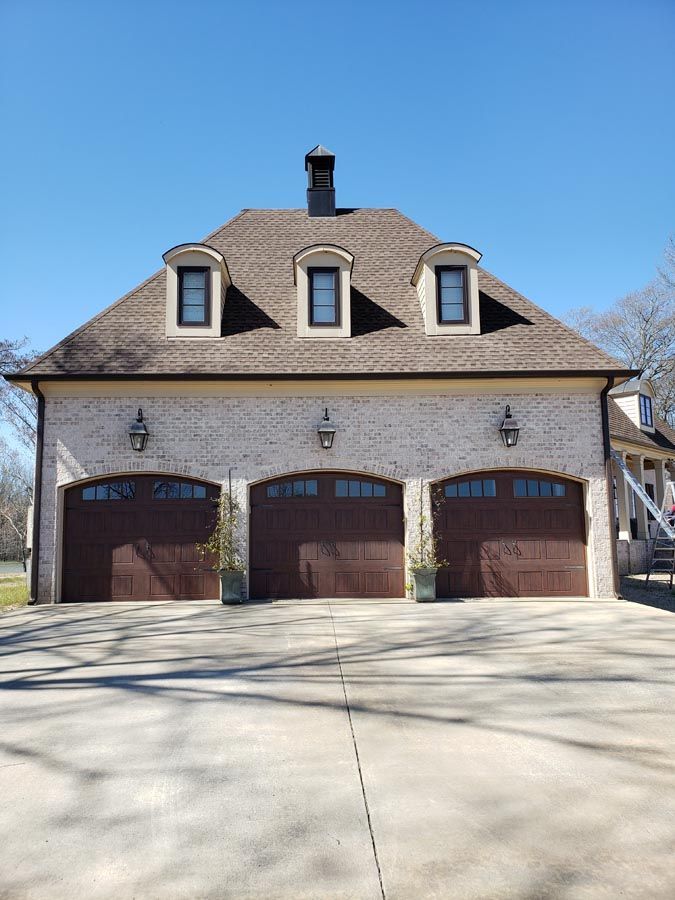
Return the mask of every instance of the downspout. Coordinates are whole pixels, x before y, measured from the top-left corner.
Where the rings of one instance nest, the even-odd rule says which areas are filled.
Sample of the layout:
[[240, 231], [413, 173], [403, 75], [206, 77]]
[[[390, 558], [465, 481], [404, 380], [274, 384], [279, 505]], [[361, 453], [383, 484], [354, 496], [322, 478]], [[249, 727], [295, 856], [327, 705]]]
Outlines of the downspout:
[[611, 548], [614, 596], [618, 599], [622, 599], [620, 591], [620, 583], [618, 571], [618, 561], [617, 542], [615, 532], [615, 521], [613, 475], [611, 460], [611, 443], [608, 407], [608, 394], [615, 382], [615, 376], [608, 376], [605, 385], [600, 393], [602, 421], [603, 444], [606, 478], [609, 519], [611, 530]]
[[31, 390], [38, 400], [35, 464], [33, 498], [33, 516], [31, 558], [30, 591], [29, 605], [35, 605], [38, 601], [38, 583], [39, 567], [42, 479], [44, 437], [45, 397], [41, 390], [37, 379], [31, 379]]

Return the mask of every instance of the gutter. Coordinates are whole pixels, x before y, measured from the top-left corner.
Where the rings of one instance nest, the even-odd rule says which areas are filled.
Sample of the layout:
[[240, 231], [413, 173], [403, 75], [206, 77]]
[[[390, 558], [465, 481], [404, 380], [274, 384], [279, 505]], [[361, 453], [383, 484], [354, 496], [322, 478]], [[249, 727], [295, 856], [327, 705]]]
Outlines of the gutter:
[[613, 486], [614, 482], [611, 461], [611, 441], [608, 405], [608, 395], [615, 383], [615, 376], [609, 375], [600, 393], [603, 441], [603, 448], [605, 464], [608, 509], [611, 534], [611, 548], [614, 594], [617, 599], [623, 599], [620, 590], [620, 581], [618, 569], [618, 559], [617, 542], [614, 525], [615, 515], [613, 498], [614, 492]]
[[31, 379], [31, 389], [38, 401], [38, 407], [33, 502], [33, 514], [31, 560], [30, 589], [30, 597], [27, 605], [35, 605], [38, 601], [38, 587], [40, 540], [40, 531], [44, 437], [45, 397], [41, 390], [37, 379]]
[[[612, 379], [612, 385], [615, 378], [628, 379], [639, 374], [639, 370], [625, 369], [569, 369], [565, 370], [465, 370], [445, 371], [345, 372], [333, 373], [329, 372], [301, 373], [296, 372], [268, 373], [253, 372], [249, 373], [169, 373], [137, 372], [125, 374], [121, 373], [71, 373], [43, 374], [39, 376], [43, 382], [76, 381], [216, 381], [232, 382], [247, 381], [320, 381], [386, 380], [450, 380], [522, 378], [557, 378], [562, 379], [577, 377]], [[19, 372], [3, 376], [10, 382], [33, 382], [37, 376]]]

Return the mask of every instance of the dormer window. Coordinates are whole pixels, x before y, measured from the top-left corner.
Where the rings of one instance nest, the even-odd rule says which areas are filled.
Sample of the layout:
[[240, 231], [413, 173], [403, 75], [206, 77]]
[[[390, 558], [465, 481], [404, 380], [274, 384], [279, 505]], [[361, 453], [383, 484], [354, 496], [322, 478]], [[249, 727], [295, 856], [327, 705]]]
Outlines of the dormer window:
[[339, 269], [335, 267], [308, 267], [309, 285], [309, 321], [311, 326], [334, 326], [339, 325]]
[[463, 324], [469, 322], [469, 315], [466, 286], [467, 285], [466, 266], [439, 265], [435, 267], [437, 292], [437, 305], [438, 323], [443, 324]]
[[225, 259], [219, 251], [207, 245], [194, 243], [177, 245], [163, 255], [166, 266], [166, 338], [220, 338], [222, 313], [227, 291], [231, 284], [231, 280]]
[[653, 411], [652, 398], [643, 394], [639, 394], [640, 414], [640, 419], [641, 425], [649, 428], [653, 428]]
[[209, 325], [210, 314], [209, 289], [209, 267], [191, 267], [177, 266], [179, 289], [179, 325]]
[[332, 244], [315, 244], [304, 248], [296, 253], [293, 259], [293, 271], [297, 294], [297, 337], [322, 339], [345, 338], [351, 337], [351, 275], [354, 257], [347, 249]]
[[416, 288], [426, 332], [429, 336], [481, 334], [478, 276], [478, 263], [482, 255], [469, 245], [454, 243], [445, 243], [433, 246], [423, 253], [418, 262], [410, 283]]

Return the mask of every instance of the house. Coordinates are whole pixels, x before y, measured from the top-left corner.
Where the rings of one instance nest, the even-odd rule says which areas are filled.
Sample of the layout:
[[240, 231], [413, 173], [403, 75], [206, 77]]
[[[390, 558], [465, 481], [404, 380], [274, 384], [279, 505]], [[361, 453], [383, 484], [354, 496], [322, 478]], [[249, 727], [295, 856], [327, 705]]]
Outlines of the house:
[[[675, 478], [675, 431], [654, 413], [654, 390], [648, 379], [634, 378], [612, 388], [609, 393], [608, 406], [611, 442], [612, 447], [621, 457], [635, 478], [660, 508], [663, 504], [666, 482]], [[654, 536], [657, 523], [645, 506], [634, 494], [620, 467], [613, 462], [618, 563], [620, 574], [645, 572], [648, 566], [650, 541]]]
[[[207, 534], [219, 489], [230, 480], [246, 514], [240, 537], [248, 598], [405, 597], [407, 552], [417, 541], [420, 510], [430, 515], [431, 494], [440, 497], [434, 526], [442, 557], [450, 564], [438, 574], [438, 596], [611, 597], [617, 592], [607, 393], [634, 375], [479, 265], [482, 254], [468, 244], [436, 237], [395, 209], [337, 208], [335, 198], [333, 154], [319, 146], [306, 155], [307, 206], [299, 209], [245, 209], [203, 240], [184, 242], [164, 252], [161, 269], [12, 378], [40, 401], [31, 597], [39, 603], [74, 601], [204, 599], [217, 597], [217, 579], [194, 547]], [[518, 421], [520, 439], [505, 441], [502, 426]], [[144, 450], [133, 431], [149, 434]]]

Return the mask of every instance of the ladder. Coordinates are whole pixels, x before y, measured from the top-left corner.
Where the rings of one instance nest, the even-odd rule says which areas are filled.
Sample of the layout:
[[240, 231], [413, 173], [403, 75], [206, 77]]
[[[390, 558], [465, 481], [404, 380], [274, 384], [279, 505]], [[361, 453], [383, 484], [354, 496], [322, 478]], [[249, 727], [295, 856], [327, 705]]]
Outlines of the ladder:
[[651, 513], [658, 524], [657, 531], [652, 545], [645, 583], [647, 584], [652, 573], [661, 572], [669, 574], [670, 587], [672, 590], [675, 571], [675, 518], [669, 516], [670, 511], [675, 505], [675, 484], [671, 481], [667, 481], [665, 486], [663, 502], [660, 509], [655, 503], [627, 466], [618, 452], [611, 450], [611, 457], [619, 468], [636, 496]]
[[668, 518], [668, 514], [675, 508], [675, 485], [669, 480], [665, 485], [664, 497], [657, 531], [652, 546], [645, 584], [648, 584], [651, 573], [662, 572], [669, 575], [669, 586], [672, 591], [675, 572], [675, 533], [675, 515]]

